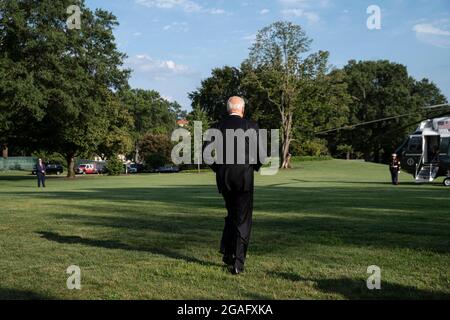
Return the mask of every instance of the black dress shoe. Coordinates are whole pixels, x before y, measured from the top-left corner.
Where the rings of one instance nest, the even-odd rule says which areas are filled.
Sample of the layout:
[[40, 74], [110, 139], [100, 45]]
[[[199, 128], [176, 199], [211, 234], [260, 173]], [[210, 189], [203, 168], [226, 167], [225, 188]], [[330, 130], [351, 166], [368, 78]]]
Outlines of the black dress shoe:
[[224, 255], [222, 259], [222, 260], [225, 264], [230, 266], [234, 265], [235, 261], [236, 260], [232, 257], [234, 256]]
[[245, 270], [235, 267], [234, 266], [231, 270], [231, 272], [233, 275], [237, 275], [243, 272]]

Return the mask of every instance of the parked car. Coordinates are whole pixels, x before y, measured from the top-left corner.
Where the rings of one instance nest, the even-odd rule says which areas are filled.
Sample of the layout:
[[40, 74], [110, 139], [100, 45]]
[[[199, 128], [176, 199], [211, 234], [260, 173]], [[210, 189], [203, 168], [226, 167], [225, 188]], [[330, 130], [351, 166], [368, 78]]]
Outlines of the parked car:
[[64, 170], [63, 166], [59, 163], [50, 163], [46, 165], [46, 173], [49, 174], [53, 174], [51, 173], [58, 175], [62, 174]]
[[178, 166], [168, 165], [167, 166], [159, 167], [156, 171], [156, 172], [163, 173], [177, 173], [181, 170], [180, 169]]
[[104, 162], [99, 162], [101, 163], [96, 163], [95, 166], [96, 169], [98, 174], [102, 174], [106, 173], [107, 169], [106, 170], [106, 166]]
[[[46, 163], [46, 174], [54, 174], [58, 175], [62, 174], [64, 170], [63, 166], [59, 163]], [[36, 164], [33, 168], [32, 173], [34, 175], [38, 174], [37, 173], [37, 166]]]
[[134, 164], [130, 164], [126, 166], [127, 173], [132, 174], [138, 173], [138, 169], [136, 165]]
[[96, 174], [99, 172], [94, 164], [80, 164], [77, 168], [76, 173], [79, 174]]
[[145, 170], [145, 166], [142, 164], [138, 163], [134, 163], [132, 164], [131, 165], [131, 166], [136, 168], [138, 173], [140, 173], [144, 171]]

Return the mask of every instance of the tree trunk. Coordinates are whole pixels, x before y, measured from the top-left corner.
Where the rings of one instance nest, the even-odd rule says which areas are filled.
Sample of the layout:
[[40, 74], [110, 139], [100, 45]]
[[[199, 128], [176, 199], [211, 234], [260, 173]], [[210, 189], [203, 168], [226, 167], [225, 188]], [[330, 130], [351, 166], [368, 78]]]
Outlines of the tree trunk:
[[282, 157], [283, 161], [281, 167], [283, 169], [288, 169], [289, 167], [289, 161], [290, 159], [289, 155], [289, 151], [290, 141], [289, 140], [285, 140], [283, 143], [282, 150]]
[[139, 150], [138, 144], [136, 142], [135, 149], [135, 163], [140, 163], [140, 159]]
[[3, 158], [7, 159], [8, 157], [8, 148], [7, 144], [4, 144], [2, 147], [2, 154]]
[[66, 156], [67, 164], [67, 170], [68, 168], [67, 178], [71, 178], [71, 179], [75, 178], [75, 172], [74, 168], [75, 166], [75, 162], [74, 155], [73, 154], [69, 154]]
[[281, 168], [284, 169], [288, 169], [290, 166], [290, 152], [289, 154], [291, 140], [292, 120], [292, 115], [293, 114], [289, 113], [286, 115], [282, 115], [283, 123], [283, 132], [282, 153], [282, 163]]

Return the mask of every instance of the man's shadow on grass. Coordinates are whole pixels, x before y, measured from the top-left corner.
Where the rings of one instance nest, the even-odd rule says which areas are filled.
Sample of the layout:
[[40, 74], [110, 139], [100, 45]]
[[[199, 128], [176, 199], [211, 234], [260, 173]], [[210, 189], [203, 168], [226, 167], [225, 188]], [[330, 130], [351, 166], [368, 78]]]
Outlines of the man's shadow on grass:
[[188, 256], [163, 248], [153, 248], [129, 245], [115, 240], [101, 240], [84, 238], [77, 236], [65, 236], [57, 233], [44, 231], [39, 231], [38, 233], [42, 238], [62, 244], [80, 244], [88, 246], [110, 249], [115, 249], [146, 252], [157, 255], [162, 255], [168, 258], [180, 260], [190, 263], [195, 263], [204, 266], [208, 266], [221, 267], [222, 265], [207, 261], [204, 261], [197, 258]]
[[432, 291], [424, 290], [409, 286], [386, 282], [381, 279], [381, 290], [369, 290], [364, 279], [341, 278], [337, 279], [313, 279], [305, 278], [293, 272], [269, 272], [268, 275], [290, 281], [295, 282], [313, 282], [316, 288], [325, 293], [335, 294], [339, 294], [343, 296], [347, 299], [361, 299], [365, 300], [384, 299], [389, 299], [428, 300], [445, 300], [450, 299], [450, 293], [439, 291]]

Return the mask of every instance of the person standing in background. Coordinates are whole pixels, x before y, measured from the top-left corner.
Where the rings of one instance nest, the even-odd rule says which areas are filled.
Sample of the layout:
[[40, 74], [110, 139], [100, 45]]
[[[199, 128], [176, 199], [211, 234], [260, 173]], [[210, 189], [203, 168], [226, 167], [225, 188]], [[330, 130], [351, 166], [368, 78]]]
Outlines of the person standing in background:
[[45, 165], [42, 161], [42, 159], [39, 159], [38, 162], [36, 169], [36, 171], [38, 182], [38, 188], [40, 188], [42, 182], [42, 187], [45, 188], [45, 179], [46, 169]]
[[399, 160], [398, 159], [396, 154], [392, 154], [392, 158], [389, 166], [391, 174], [392, 184], [394, 185], [398, 185], [399, 183], [398, 179], [399, 173], [401, 169], [401, 164]]

